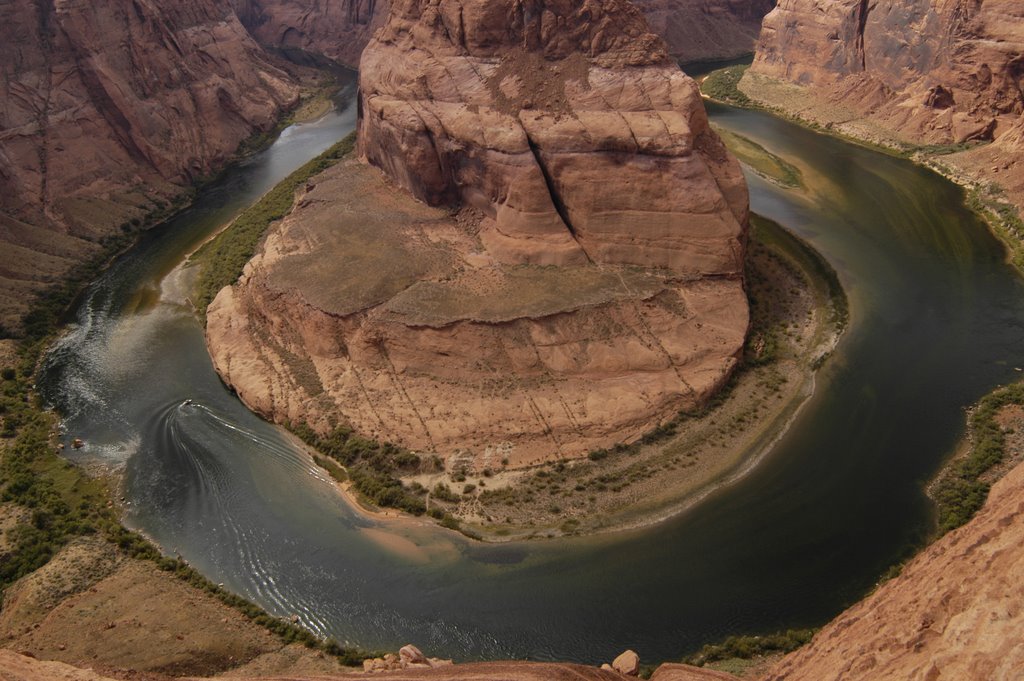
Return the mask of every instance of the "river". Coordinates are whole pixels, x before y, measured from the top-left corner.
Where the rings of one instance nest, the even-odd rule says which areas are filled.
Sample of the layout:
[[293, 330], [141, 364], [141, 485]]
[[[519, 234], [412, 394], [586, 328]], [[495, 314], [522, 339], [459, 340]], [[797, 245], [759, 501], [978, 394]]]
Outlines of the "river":
[[217, 379], [204, 347], [201, 329], [185, 299], [180, 262], [195, 246], [291, 171], [353, 128], [352, 86], [339, 109], [318, 122], [290, 127], [269, 149], [232, 169], [175, 219], [147, 234], [86, 291], [67, 333], [48, 355], [39, 381], [44, 398], [64, 415], [65, 436], [85, 439], [84, 449], [68, 454], [82, 463], [122, 469], [127, 524], [148, 534], [167, 552], [179, 554], [213, 580], [283, 616], [295, 615], [315, 632], [376, 650], [414, 642], [433, 656], [554, 659], [599, 663], [632, 646], [646, 662], [675, 657], [724, 635], [821, 624], [862, 595], [885, 569], [928, 535], [933, 512], [921, 489], [962, 435], [965, 407], [997, 385], [1017, 378], [1024, 363], [1024, 285], [1004, 261], [1003, 249], [963, 203], [963, 191], [928, 170], [809, 131], [762, 113], [711, 106], [715, 123], [753, 139], [801, 170], [807, 189], [787, 191], [749, 175], [753, 210], [790, 228], [818, 248], [837, 270], [852, 302], [850, 328], [819, 375], [816, 393], [777, 448], [746, 478], [711, 495], [687, 513], [647, 529], [601, 536], [483, 547], [435, 526], [379, 524], [355, 514], [283, 432], [252, 415]]

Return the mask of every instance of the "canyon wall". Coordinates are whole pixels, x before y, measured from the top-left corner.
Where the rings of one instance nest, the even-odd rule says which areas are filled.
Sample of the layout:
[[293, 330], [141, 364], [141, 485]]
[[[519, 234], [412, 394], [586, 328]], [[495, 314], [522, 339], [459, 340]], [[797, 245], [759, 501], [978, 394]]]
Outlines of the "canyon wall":
[[243, 24], [260, 43], [277, 48], [298, 49], [323, 56], [354, 68], [358, 65], [360, 56], [375, 30], [381, 26], [388, 13], [388, 0], [337, 0], [333, 2], [309, 0], [230, 0]]
[[250, 134], [272, 127], [283, 108], [295, 101], [299, 93], [287, 74], [274, 65], [241, 25], [234, 13], [213, 0], [112, 0], [100, 3], [83, 0], [52, 0], [44, 2], [7, 2], [0, 4], [0, 50], [3, 54], [0, 95], [0, 247], [7, 256], [0, 265], [0, 325], [14, 329], [35, 293], [64, 275], [79, 262], [98, 251], [98, 242], [179, 194], [190, 183], [219, 169]]
[[764, 16], [775, 7], [776, 0], [634, 0], [634, 4], [644, 13], [653, 31], [665, 40], [673, 57], [684, 62], [706, 61], [730, 59], [750, 54], [756, 44]]
[[[307, 0], [232, 0], [243, 22], [260, 42], [277, 47], [296, 48], [323, 55], [349, 66], [357, 67], [361, 52], [388, 14], [388, 0], [339, 0], [335, 2], [311, 2]], [[634, 4], [644, 13], [653, 31], [665, 39], [671, 56], [682, 61], [703, 61], [732, 58], [752, 53], [764, 15], [774, 7], [776, 0], [634, 0]]]
[[400, 0], [362, 56], [358, 149], [373, 168], [350, 159], [321, 175], [300, 192], [293, 213], [271, 231], [238, 286], [223, 290], [208, 310], [207, 338], [216, 369], [251, 407], [275, 421], [308, 422], [322, 430], [341, 421], [363, 434], [458, 461], [472, 469], [526, 466], [629, 442], [720, 388], [738, 362], [748, 323], [743, 270], [748, 214], [747, 190], [738, 164], [711, 129], [696, 84], [681, 72], [634, 6], [621, 0], [581, 5], [567, 0], [541, 0], [529, 6], [510, 0]]
[[753, 98], [853, 136], [891, 145], [925, 146], [925, 154], [943, 154], [942, 163], [962, 170], [975, 179], [1000, 182], [1020, 206], [1024, 204], [1024, 168], [1021, 163], [1024, 137], [1024, 5], [1016, 0], [880, 0], [870, 3], [859, 0], [784, 0], [766, 17], [754, 63], [740, 87]]
[[857, 0], [833, 0], [823, 3], [807, 0], [785, 0], [767, 17], [751, 72], [810, 86], [837, 96], [910, 139], [936, 144], [995, 139], [1019, 123], [1024, 109], [1024, 5], [1014, 0], [884, 0], [868, 3]]
[[[174, 0], [167, 2], [115, 0], [101, 5], [80, 0], [0, 3], [4, 79], [0, 84], [0, 243], [14, 256], [0, 266], [0, 333], [17, 329], [35, 294], [99, 251], [98, 240], [138, 224], [153, 208], [166, 205], [187, 185], [221, 167], [242, 140], [254, 132], [266, 130], [297, 94], [294, 84], [255, 43], [306, 50], [355, 66], [366, 43], [387, 15], [388, 0], [346, 0], [313, 3], [308, 0]], [[749, 51], [759, 20], [775, 0], [637, 0], [651, 23], [668, 41], [670, 54], [683, 59], [714, 59]]]

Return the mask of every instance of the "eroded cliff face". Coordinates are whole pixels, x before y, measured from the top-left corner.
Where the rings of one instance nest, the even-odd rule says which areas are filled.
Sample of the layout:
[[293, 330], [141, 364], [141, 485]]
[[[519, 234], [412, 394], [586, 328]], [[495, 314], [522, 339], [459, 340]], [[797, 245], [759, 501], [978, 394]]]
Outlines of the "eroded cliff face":
[[775, 7], [776, 0], [633, 0], [639, 9], [643, 12], [653, 31], [665, 40], [672, 55], [683, 62], [723, 60], [750, 54], [753, 50], [758, 38], [764, 16]]
[[[755, 62], [740, 87], [757, 99], [856, 136], [881, 142], [920, 145], [978, 144], [982, 146], [944, 158], [944, 163], [964, 169], [976, 179], [995, 180], [1008, 187], [1019, 205], [1024, 205], [1024, 168], [1021, 164], [1024, 101], [1024, 4], [1014, 0], [781, 0], [778, 8], [766, 16]], [[793, 87], [777, 87], [780, 82]]]
[[322, 430], [341, 420], [364, 434], [461, 461], [474, 469], [540, 463], [635, 439], [682, 408], [696, 405], [721, 386], [737, 362], [749, 320], [742, 279], [748, 213], [747, 192], [739, 167], [710, 128], [695, 84], [681, 72], [629, 2], [400, 1], [362, 58], [359, 150], [374, 168], [350, 159], [323, 174], [302, 192], [290, 217], [272, 231], [238, 286], [222, 291], [208, 311], [207, 338], [216, 368], [250, 406], [274, 420], [308, 421]]
[[[296, 48], [323, 55], [349, 66], [357, 67], [363, 49], [388, 15], [389, 0], [339, 0], [335, 2], [311, 2], [307, 0], [231, 0], [244, 24], [261, 43], [277, 47]], [[751, 53], [758, 37], [763, 17], [775, 6], [775, 0], [634, 0], [634, 4], [643, 12], [653, 31], [664, 39], [672, 56], [683, 61], [704, 61], [731, 58]]]
[[192, 181], [220, 167], [248, 135], [271, 126], [283, 108], [297, 99], [297, 89], [252, 40], [231, 10], [211, 0], [112, 0], [100, 3], [83, 0], [53, 0], [42, 2], [8, 2], [0, 5], [2, 70], [0, 85], [0, 246], [7, 256], [0, 268], [0, 323], [11, 327], [27, 308], [31, 295], [98, 249], [95, 242], [177, 194]]
[[508, 264], [628, 264], [670, 268], [680, 273], [740, 275], [743, 265], [742, 230], [748, 218], [748, 193], [734, 162], [710, 128], [695, 84], [670, 62], [664, 43], [649, 31], [641, 14], [629, 2], [431, 3], [397, 0], [390, 19], [365, 52], [360, 67], [361, 111], [358, 143], [361, 154], [414, 196], [432, 205], [467, 204], [484, 213], [480, 239], [499, 260]]
[[388, 14], [388, 0], [338, 0], [334, 2], [302, 0], [231, 0], [244, 25], [260, 43], [280, 48], [297, 49], [323, 56], [354, 68], [358, 66], [360, 55], [376, 29], [382, 25]]
[[1014, 0], [885, 0], [869, 3], [862, 0], [833, 0], [823, 3], [806, 0], [784, 0], [766, 19], [752, 72], [821, 88], [855, 86], [867, 113], [911, 138], [936, 144], [974, 140], [990, 140], [1003, 134], [1018, 123], [1024, 110], [1024, 5]]

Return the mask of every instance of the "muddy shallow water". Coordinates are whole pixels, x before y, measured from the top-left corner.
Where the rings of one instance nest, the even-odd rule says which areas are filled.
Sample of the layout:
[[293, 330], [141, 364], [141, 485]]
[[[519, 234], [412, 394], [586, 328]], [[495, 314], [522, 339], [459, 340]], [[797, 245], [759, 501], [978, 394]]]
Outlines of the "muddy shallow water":
[[1003, 260], [1003, 250], [964, 205], [961, 190], [928, 170], [805, 130], [762, 113], [712, 107], [714, 122], [756, 141], [803, 172], [805, 190], [785, 190], [750, 176], [753, 209], [799, 233], [833, 262], [851, 299], [851, 326], [818, 378], [817, 392], [775, 450], [743, 481], [715, 493], [685, 514], [645, 530], [595, 537], [495, 546], [473, 545], [457, 535], [424, 523], [377, 523], [352, 512], [325, 478], [281, 431], [255, 417], [220, 383], [212, 368], [177, 265], [199, 242], [291, 171], [352, 129], [355, 114], [350, 104], [316, 122], [292, 127], [268, 150], [235, 168], [169, 224], [147, 235], [90, 288], [67, 335], [50, 353], [40, 383], [46, 399], [65, 414], [66, 435], [87, 441], [77, 459], [123, 468], [128, 522], [209, 576], [279, 615], [295, 615], [316, 632], [370, 648], [391, 648], [412, 641], [434, 656], [578, 660], [597, 664], [632, 646], [645, 661], [672, 658], [731, 633], [746, 633], [822, 623], [854, 600], [931, 528], [931, 508], [920, 488], [955, 444], [963, 429], [964, 407], [1024, 367], [1024, 285]]

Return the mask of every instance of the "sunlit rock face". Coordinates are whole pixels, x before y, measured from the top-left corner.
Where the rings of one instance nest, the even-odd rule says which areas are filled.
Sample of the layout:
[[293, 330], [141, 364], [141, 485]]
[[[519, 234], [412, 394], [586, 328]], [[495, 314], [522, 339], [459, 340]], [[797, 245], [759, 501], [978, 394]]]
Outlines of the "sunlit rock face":
[[747, 190], [737, 165], [711, 130], [696, 85], [673, 64], [662, 41], [650, 32], [641, 14], [629, 2], [405, 2], [396, 2], [390, 20], [369, 45], [360, 65], [361, 109], [360, 150], [370, 163], [383, 169], [392, 180], [429, 205], [469, 204], [486, 215], [481, 237], [499, 259], [510, 264], [628, 264], [670, 268], [681, 273], [738, 275], [742, 270], [742, 237], [748, 210]]
[[627, 2], [399, 2], [362, 56], [358, 160], [348, 159], [304, 188], [291, 215], [272, 231], [239, 285], [221, 292], [208, 312], [208, 340], [218, 370], [250, 406], [278, 421], [307, 421], [322, 429], [344, 422], [359, 432], [482, 468], [536, 464], [634, 440], [679, 411], [704, 401], [725, 382], [738, 361], [749, 319], [742, 278], [749, 200], [739, 167], [710, 128], [696, 85], [677, 66], [636, 8]]
[[1014, 0], [881, 0], [869, 3], [862, 0], [783, 0], [766, 18], [751, 72], [815, 88], [822, 98], [841, 102], [911, 140], [936, 144], [996, 140], [1019, 126], [1024, 109], [1024, 4]]

